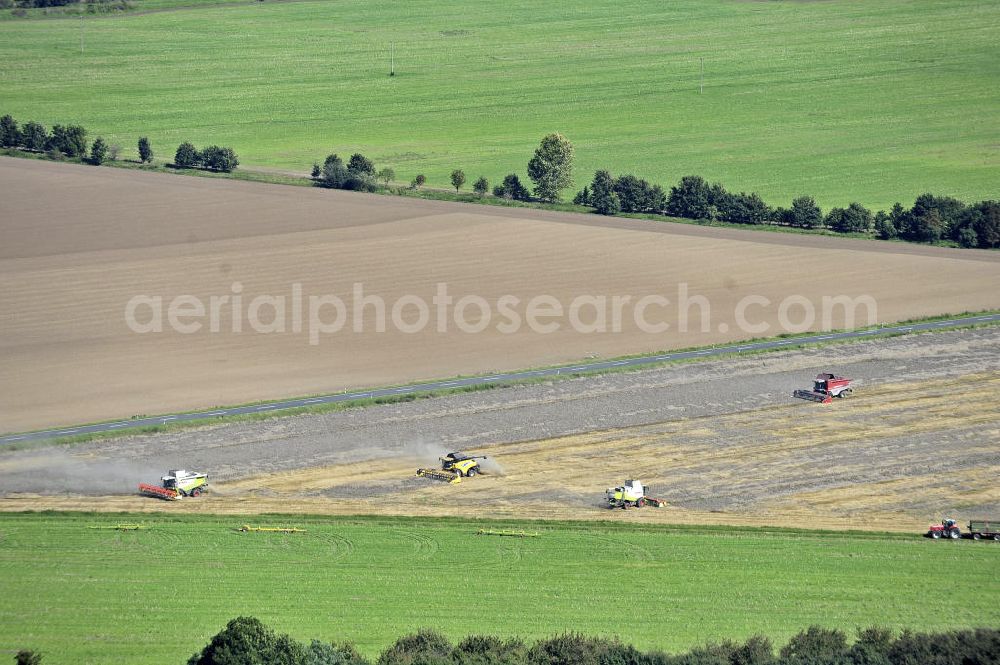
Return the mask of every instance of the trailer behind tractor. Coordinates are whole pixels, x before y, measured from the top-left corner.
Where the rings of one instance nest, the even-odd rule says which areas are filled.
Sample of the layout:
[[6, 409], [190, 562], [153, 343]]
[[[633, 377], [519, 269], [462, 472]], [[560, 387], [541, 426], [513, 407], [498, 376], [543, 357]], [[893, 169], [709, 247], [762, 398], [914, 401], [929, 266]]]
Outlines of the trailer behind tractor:
[[972, 539], [977, 540], [985, 538], [1000, 541], [1000, 520], [970, 520], [968, 527], [968, 531]]

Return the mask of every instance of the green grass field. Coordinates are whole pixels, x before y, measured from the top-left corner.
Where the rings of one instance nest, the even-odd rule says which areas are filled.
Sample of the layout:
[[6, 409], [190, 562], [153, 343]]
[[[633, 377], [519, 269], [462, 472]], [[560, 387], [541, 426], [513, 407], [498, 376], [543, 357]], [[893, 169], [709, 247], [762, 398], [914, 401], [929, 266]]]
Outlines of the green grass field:
[[[453, 167], [495, 181], [509, 170], [521, 172], [542, 134], [561, 130], [577, 147], [577, 188], [600, 166], [668, 183], [695, 172], [735, 190], [757, 190], [774, 205], [808, 192], [825, 207], [857, 200], [876, 209], [929, 190], [970, 201], [997, 197], [1000, 178], [1000, 38], [1000, 4], [992, 0], [794, 2], [605, 0], [506, 3], [502, 11], [457, 0], [429, 2], [320, 1], [211, 6], [87, 19], [25, 19], [0, 21], [0, 112], [45, 123], [78, 123], [133, 151], [137, 136], [148, 133], [160, 158], [170, 158], [181, 140], [234, 146], [244, 164], [305, 171], [326, 153], [361, 151], [396, 170], [400, 181], [425, 172], [431, 185], [446, 186]], [[390, 42], [395, 42], [397, 77], [388, 77]], [[704, 58], [704, 94], [699, 94], [700, 59]]]
[[[1000, 545], [990, 542], [934, 542], [914, 536], [773, 531], [715, 527], [708, 530], [555, 523], [505, 525], [541, 534], [529, 539], [474, 535], [481, 524], [460, 521], [396, 519], [253, 518], [252, 524], [299, 526], [308, 530], [299, 534], [236, 532], [246, 518], [100, 515], [0, 514], [0, 654], [27, 647], [43, 651], [52, 662], [95, 663], [181, 663], [237, 614], [250, 614], [298, 638], [351, 639], [372, 656], [401, 634], [425, 626], [438, 628], [455, 640], [474, 632], [537, 638], [568, 630], [618, 636], [641, 647], [677, 651], [710, 640], [764, 633], [780, 642], [812, 622], [847, 629], [874, 624], [925, 629], [998, 625]], [[130, 533], [90, 528], [137, 520], [151, 528]]]

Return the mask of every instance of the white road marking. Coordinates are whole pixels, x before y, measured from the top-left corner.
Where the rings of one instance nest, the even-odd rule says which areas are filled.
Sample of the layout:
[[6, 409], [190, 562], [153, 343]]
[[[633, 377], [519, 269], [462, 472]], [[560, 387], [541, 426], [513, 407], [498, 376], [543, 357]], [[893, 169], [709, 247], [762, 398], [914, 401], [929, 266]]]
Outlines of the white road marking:
[[322, 402], [324, 398], [313, 398], [311, 399], [303, 400], [303, 403], [308, 403], [306, 404]]

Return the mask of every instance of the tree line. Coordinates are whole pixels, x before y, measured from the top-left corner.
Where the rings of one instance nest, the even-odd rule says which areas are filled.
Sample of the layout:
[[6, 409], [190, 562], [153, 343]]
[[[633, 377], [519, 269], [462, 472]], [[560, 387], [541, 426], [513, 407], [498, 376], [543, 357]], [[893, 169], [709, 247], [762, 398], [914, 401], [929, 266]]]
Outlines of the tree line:
[[710, 184], [700, 176], [685, 176], [666, 193], [661, 187], [630, 174], [614, 177], [608, 170], [598, 170], [590, 184], [575, 195], [574, 203], [591, 207], [600, 214], [639, 213], [666, 215], [700, 221], [755, 225], [772, 224], [808, 229], [826, 228], [837, 232], [871, 234], [880, 239], [901, 239], [914, 242], [933, 242], [951, 240], [964, 247], [1000, 248], [1000, 201], [984, 201], [969, 205], [951, 197], [921, 194], [908, 209], [897, 203], [888, 212], [881, 210], [875, 213], [855, 201], [847, 207], [835, 207], [824, 213], [812, 197], [804, 196], [794, 199], [789, 207], [771, 207], [756, 193], [729, 193], [721, 183]]
[[[20, 126], [10, 114], [0, 117], [0, 147], [36, 153], [45, 153], [49, 158], [59, 160], [67, 158], [81, 160], [98, 166], [110, 159], [116, 162], [122, 148], [116, 145], [109, 146], [100, 135], [88, 147], [87, 130], [81, 125], [54, 125], [50, 131], [40, 123], [29, 121]], [[214, 171], [229, 172], [237, 168], [239, 163], [237, 155], [232, 148], [211, 145], [199, 151], [190, 142], [184, 142], [177, 148], [173, 165], [178, 168], [201, 168]], [[137, 148], [141, 163], [153, 163], [154, 153], [148, 137], [139, 137]]]
[[[699, 221], [754, 225], [777, 225], [807, 229], [829, 229], [836, 232], [872, 235], [878, 239], [933, 243], [948, 239], [963, 247], [1000, 248], [1000, 202], [987, 200], [968, 205], [952, 197], [921, 194], [908, 209], [898, 202], [888, 211], [880, 210], [874, 213], [857, 201], [824, 213], [811, 196], [794, 198], [789, 207], [771, 207], [756, 193], [730, 192], [720, 183], [709, 184], [701, 175], [685, 176], [668, 190], [630, 174], [614, 177], [608, 170], [598, 170], [590, 183], [575, 195], [572, 203], [593, 208], [598, 214], [641, 213], [671, 216]], [[557, 133], [544, 136], [527, 165], [528, 178], [535, 184], [531, 193], [514, 172], [491, 189], [494, 197], [520, 201], [560, 202], [561, 192], [572, 184], [574, 149], [569, 140]], [[75, 125], [55, 125], [50, 133], [39, 123], [28, 122], [21, 128], [9, 114], [0, 119], [0, 143], [2, 147], [49, 153], [52, 158], [73, 157], [99, 164], [109, 157], [116, 160], [116, 146], [108, 147], [100, 136], [95, 140], [88, 156], [85, 128]], [[336, 154], [328, 155], [322, 165], [315, 163], [310, 176], [315, 186], [373, 192], [381, 185], [387, 189], [397, 174], [390, 167], [377, 170], [372, 160], [357, 152], [346, 162]], [[239, 165], [238, 157], [231, 148], [213, 145], [200, 150], [187, 141], [179, 146], [174, 157], [174, 167], [230, 172]], [[473, 183], [473, 190], [480, 198], [490, 194], [490, 182], [482, 175]], [[456, 168], [451, 174], [451, 183], [458, 194], [468, 180], [464, 171]], [[138, 147], [142, 163], [153, 160], [148, 139], [142, 138]], [[420, 189], [427, 179], [420, 173], [410, 183], [411, 189]]]
[[[616, 638], [591, 637], [576, 633], [566, 633], [529, 644], [517, 638], [502, 638], [490, 635], [471, 635], [454, 644], [435, 630], [423, 629], [399, 638], [373, 661], [365, 657], [349, 642], [325, 642], [313, 639], [308, 645], [271, 629], [255, 617], [235, 617], [200, 650], [189, 658], [186, 665], [957, 665], [995, 665], [1000, 662], [1000, 629], [984, 628], [929, 633], [873, 627], [857, 631], [856, 639], [851, 644], [842, 630], [812, 626], [792, 636], [777, 652], [769, 638], [757, 634], [743, 641], [725, 640], [672, 655], [656, 650], [644, 652]], [[43, 653], [23, 649], [14, 656], [16, 665], [41, 665]]]
[[[560, 192], [571, 184], [573, 153], [572, 144], [560, 134], [550, 134], [543, 138], [528, 165], [528, 175], [535, 184], [533, 197], [515, 172], [506, 175], [501, 182], [492, 188], [493, 196], [510, 200], [526, 201], [559, 202]], [[355, 153], [346, 164], [337, 154], [328, 155], [322, 165], [314, 163], [310, 177], [317, 186], [360, 191], [376, 191], [378, 181], [387, 188], [396, 175], [392, 168], [386, 168], [376, 171], [372, 161], [360, 153]], [[458, 194], [468, 180], [463, 169], [454, 169], [450, 175], [450, 182]], [[480, 197], [490, 194], [490, 184], [487, 178], [480, 176], [473, 184], [473, 192]], [[416, 191], [426, 183], [426, 175], [418, 174], [410, 183], [410, 188]]]
[[796, 634], [777, 652], [769, 638], [755, 635], [744, 641], [725, 640], [672, 656], [657, 650], [644, 652], [617, 639], [568, 633], [530, 643], [514, 638], [506, 639], [489, 635], [471, 635], [454, 644], [435, 630], [425, 629], [399, 638], [373, 661], [361, 655], [351, 643], [312, 640], [308, 645], [276, 632], [252, 616], [233, 619], [198, 652], [191, 656], [186, 665], [443, 665], [929, 665], [961, 663], [965, 665], [983, 665], [1000, 663], [1000, 630], [989, 628], [928, 633], [905, 630], [899, 633], [878, 626], [858, 631], [852, 644], [842, 630], [812, 626]]
[[[811, 196], [794, 198], [789, 207], [771, 207], [756, 193], [730, 192], [720, 183], [711, 184], [698, 175], [686, 176], [668, 190], [631, 174], [613, 176], [608, 170], [598, 170], [590, 183], [574, 195], [573, 204], [594, 208], [598, 214], [640, 213], [669, 216], [699, 221], [754, 225], [777, 225], [807, 229], [829, 229], [836, 232], [871, 235], [879, 239], [931, 243], [949, 239], [963, 247], [1000, 248], [1000, 201], [984, 201], [968, 205], [952, 197], [923, 194], [908, 209], [897, 203], [888, 211], [873, 212], [858, 202], [824, 212]], [[544, 137], [527, 166], [528, 175], [534, 186], [530, 193], [516, 173], [510, 173], [492, 189], [493, 196], [518, 201], [559, 202], [562, 191], [571, 185], [574, 154], [573, 145], [561, 134], [551, 134]], [[356, 153], [346, 165], [337, 155], [329, 155], [323, 165], [314, 165], [312, 175], [315, 185], [375, 192], [379, 180], [387, 187], [396, 175], [392, 169], [376, 170], [370, 159]], [[468, 180], [464, 171], [456, 168], [449, 177], [458, 194]], [[482, 198], [490, 192], [489, 181], [480, 176], [473, 184], [473, 191]], [[410, 184], [411, 189], [419, 189], [427, 180], [421, 173]]]

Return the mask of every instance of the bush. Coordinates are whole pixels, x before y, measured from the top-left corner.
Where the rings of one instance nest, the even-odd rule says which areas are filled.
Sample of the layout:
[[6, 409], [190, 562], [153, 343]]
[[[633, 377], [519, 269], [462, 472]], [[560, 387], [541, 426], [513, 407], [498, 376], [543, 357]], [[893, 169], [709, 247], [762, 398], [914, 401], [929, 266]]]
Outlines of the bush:
[[366, 191], [371, 192], [376, 190], [376, 171], [373, 162], [363, 155], [359, 153], [355, 153], [351, 157], [348, 162], [346, 169], [346, 175], [339, 187], [345, 189], [357, 191]]
[[780, 654], [783, 665], [849, 665], [846, 656], [847, 648], [846, 637], [843, 632], [835, 629], [828, 629], [817, 626], [811, 626], [807, 629], [793, 636], [786, 646], [781, 649]]
[[450, 177], [451, 183], [455, 188], [457, 193], [466, 182], [466, 176], [461, 169], [453, 170]]
[[194, 145], [189, 142], [184, 142], [177, 147], [174, 159], [174, 165], [178, 168], [192, 168], [198, 165], [201, 161], [201, 157]]
[[115, 143], [117, 144], [111, 144], [108, 149], [108, 157], [113, 161], [118, 161], [120, 157], [122, 150], [122, 145]]
[[87, 152], [86, 131], [82, 126], [68, 125], [70, 126], [54, 125], [46, 145], [46, 149], [51, 150], [55, 150], [69, 157], [84, 157]]
[[394, 180], [396, 175], [394, 170], [390, 167], [386, 167], [379, 170], [376, 176], [378, 180], [382, 181], [384, 187], [388, 188], [391, 181]]
[[584, 186], [584, 188], [577, 193], [573, 198], [572, 203], [576, 205], [591, 206], [591, 199], [589, 190], [588, 186]]
[[885, 212], [880, 210], [875, 216], [874, 221], [874, 229], [876, 237], [880, 239], [887, 240], [895, 239], [899, 233], [890, 215]]
[[327, 156], [317, 181], [317, 185], [329, 188], [343, 188], [349, 177], [348, 171], [341, 158], [337, 154], [332, 154]]
[[742, 192], [738, 194], [725, 194], [717, 205], [720, 218], [725, 221], [732, 223], [745, 224], [765, 224], [771, 221], [774, 211], [755, 193], [747, 194]]
[[654, 193], [653, 187], [644, 179], [640, 179], [633, 175], [627, 174], [616, 179], [614, 183], [614, 191], [618, 196], [621, 212], [634, 212], [657, 211], [658, 202]]
[[274, 631], [254, 617], [239, 617], [230, 621], [222, 631], [213, 637], [207, 646], [188, 660], [188, 665], [288, 665], [302, 665], [306, 658], [306, 649], [286, 635], [276, 635]]
[[314, 639], [306, 649], [305, 659], [303, 665], [370, 665], [369, 661], [358, 653], [351, 643], [329, 644]]
[[153, 159], [154, 154], [149, 141], [147, 137], [141, 137], [138, 141], [138, 151], [141, 163], [151, 163]]
[[15, 656], [15, 665], [40, 665], [42, 658], [41, 653], [36, 652], [29, 650], [19, 650]]
[[667, 213], [676, 217], [686, 217], [690, 219], [718, 219], [720, 207], [725, 207], [726, 190], [719, 184], [710, 186], [701, 176], [690, 175], [683, 177], [676, 187], [670, 187], [670, 196], [667, 201]]
[[992, 201], [983, 201], [965, 209], [959, 214], [952, 230], [952, 238], [965, 247], [995, 248], [1000, 246], [1000, 202]]
[[502, 184], [495, 187], [493, 192], [495, 196], [513, 200], [526, 201], [530, 200], [530, 193], [522, 183], [516, 174], [511, 173], [504, 177]]
[[918, 212], [910, 211], [905, 218], [905, 224], [900, 234], [905, 239], [917, 242], [936, 242], [942, 238], [945, 233], [946, 225], [939, 211], [933, 207]]
[[411, 186], [413, 189], [417, 189], [423, 186], [426, 182], [426, 176], [423, 174], [417, 174], [411, 182]]
[[98, 136], [95, 140], [91, 148], [90, 162], [95, 165], [101, 165], [106, 160], [108, 152], [108, 148], [102, 137]]
[[237, 155], [231, 148], [212, 145], [205, 148], [200, 154], [200, 162], [204, 168], [215, 171], [222, 172], [230, 172], [236, 169], [239, 163]]
[[473, 636], [467, 637], [458, 644], [451, 653], [451, 658], [455, 665], [518, 665], [527, 662], [527, 649], [521, 640], [514, 639], [506, 641], [494, 636]]
[[823, 218], [821, 210], [812, 197], [807, 196], [803, 196], [793, 200], [791, 209], [790, 219], [791, 225], [803, 228], [814, 228], [822, 226]]
[[9, 115], [4, 115], [0, 120], [0, 147], [4, 147], [13, 148], [22, 145], [22, 137], [16, 121]]
[[401, 637], [396, 641], [394, 645], [382, 653], [377, 665], [433, 665], [450, 663], [449, 657], [452, 650], [451, 644], [444, 636], [437, 632], [429, 629], [420, 629], [417, 633]]
[[473, 190], [477, 195], [481, 197], [485, 195], [489, 190], [489, 185], [488, 180], [482, 176], [477, 179], [473, 185]]
[[621, 209], [621, 202], [615, 188], [614, 180], [609, 172], [605, 170], [600, 170], [595, 173], [590, 189], [590, 196], [591, 204], [599, 214], [608, 215], [613, 215], [618, 213]]
[[23, 127], [21, 131], [22, 144], [25, 149], [35, 151], [43, 151], [48, 141], [48, 133], [44, 126], [32, 121], [28, 121]]
[[872, 226], [872, 215], [870, 211], [859, 203], [851, 203], [847, 209], [841, 208], [833, 208], [827, 215], [825, 225], [838, 232], [846, 233], [855, 232], [868, 233]]
[[624, 645], [617, 641], [588, 637], [574, 633], [569, 633], [538, 642], [529, 649], [526, 661], [532, 665], [637, 665], [644, 660], [643, 655], [630, 645]]

